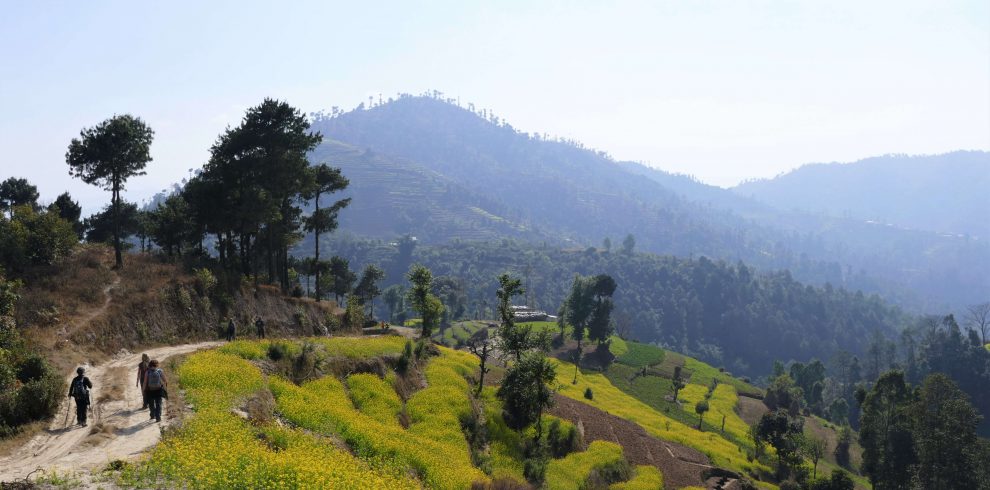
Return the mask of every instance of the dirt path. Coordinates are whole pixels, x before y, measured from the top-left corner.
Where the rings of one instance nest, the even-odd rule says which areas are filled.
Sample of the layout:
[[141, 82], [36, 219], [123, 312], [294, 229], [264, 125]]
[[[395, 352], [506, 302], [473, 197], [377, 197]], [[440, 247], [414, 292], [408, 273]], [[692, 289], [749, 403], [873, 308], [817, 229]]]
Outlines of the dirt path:
[[120, 277], [115, 274], [113, 281], [102, 289], [102, 293], [104, 296], [104, 303], [78, 320], [73, 324], [64, 326], [59, 330], [55, 343], [64, 342], [72, 336], [75, 332], [88, 325], [94, 320], [106, 312], [112, 301], [111, 291], [119, 285], [121, 281]]
[[[36, 436], [13, 454], [0, 459], [0, 481], [11, 481], [23, 478], [36, 469], [67, 471], [89, 470], [101, 467], [113, 460], [132, 458], [157, 443], [161, 434], [160, 428], [169, 421], [164, 419], [161, 425], [150, 421], [148, 410], [140, 410], [141, 402], [140, 390], [136, 385], [136, 369], [141, 357], [140, 353], [127, 354], [116, 357], [102, 365], [87, 368], [87, 375], [94, 385], [91, 395], [94, 413], [90, 418], [89, 427], [83, 428], [74, 425], [75, 407], [73, 402], [65, 398], [49, 428]], [[166, 358], [220, 345], [220, 341], [157, 348], [145, 351], [152, 358], [163, 362]]]

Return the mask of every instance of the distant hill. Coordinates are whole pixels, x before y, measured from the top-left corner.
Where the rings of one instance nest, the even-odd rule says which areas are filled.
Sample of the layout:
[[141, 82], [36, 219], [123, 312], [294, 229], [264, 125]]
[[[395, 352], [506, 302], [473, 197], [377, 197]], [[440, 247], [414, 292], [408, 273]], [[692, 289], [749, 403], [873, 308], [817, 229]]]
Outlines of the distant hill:
[[[355, 193], [363, 193], [342, 216], [342, 230], [385, 239], [409, 232], [425, 243], [443, 243], [451, 239], [483, 240], [501, 236], [576, 248], [601, 245], [606, 236], [617, 247], [627, 233], [635, 236], [638, 250], [681, 256], [705, 256], [732, 261], [740, 260], [764, 270], [788, 270], [801, 281], [883, 293], [886, 298], [913, 309], [937, 311], [990, 298], [990, 279], [977, 271], [990, 269], [990, 248], [985, 243], [869, 223], [865, 220], [786, 211], [737, 193], [633, 163], [614, 161], [605, 154], [574, 144], [522, 133], [495, 116], [473, 112], [448, 102], [427, 97], [406, 96], [392, 102], [328, 117], [318, 116], [312, 126], [328, 139], [315, 153], [314, 159], [345, 167]], [[392, 168], [413, 169], [397, 178]]]
[[348, 197], [353, 199], [348, 209], [340, 215], [340, 226], [348, 231], [367, 237], [390, 239], [406, 234], [410, 234], [428, 242], [442, 243], [452, 240], [487, 240], [510, 237], [533, 241], [558, 240], [551, 232], [535, 228], [514, 208], [483, 193], [478, 193], [441, 174], [401, 158], [388, 156], [369, 149], [359, 148], [333, 140], [325, 140], [312, 157], [312, 161], [326, 161], [341, 168], [350, 181], [349, 187], [333, 199]]
[[870, 158], [847, 164], [835, 163], [806, 165], [773, 179], [746, 182], [733, 189], [738, 194], [751, 197], [783, 209], [797, 209], [837, 216], [847, 216], [900, 227], [945, 233], [969, 235], [986, 239], [990, 238], [990, 221], [987, 217], [990, 205], [990, 153], [979, 151], [959, 151], [940, 155], [926, 156], [890, 155]]

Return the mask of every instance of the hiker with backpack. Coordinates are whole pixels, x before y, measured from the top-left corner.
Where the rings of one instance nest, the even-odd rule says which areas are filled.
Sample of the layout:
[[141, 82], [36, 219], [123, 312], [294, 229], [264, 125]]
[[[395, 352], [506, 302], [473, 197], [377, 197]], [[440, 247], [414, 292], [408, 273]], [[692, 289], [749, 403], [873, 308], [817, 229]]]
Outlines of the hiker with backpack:
[[255, 323], [257, 334], [258, 339], [265, 339], [265, 323], [259, 315], [256, 319]]
[[226, 332], [226, 341], [233, 341], [235, 337], [236, 330], [234, 322], [232, 318], [229, 318], [227, 327]]
[[80, 367], [76, 369], [77, 375], [70, 384], [70, 388], [68, 396], [75, 399], [76, 405], [76, 413], [78, 426], [87, 427], [87, 410], [90, 404], [90, 391], [93, 386], [92, 382], [84, 374], [84, 368]]
[[149, 402], [150, 408], [150, 418], [156, 420], [156, 422], [161, 422], [162, 398], [166, 395], [167, 381], [163, 372], [159, 367], [159, 363], [157, 359], [152, 359], [145, 374], [144, 387], [143, 389]]
[[137, 386], [141, 388], [143, 404], [141, 408], [143, 410], [148, 408], [148, 399], [146, 391], [144, 389], [145, 374], [149, 368], [150, 358], [146, 353], [142, 355], [142, 361], [139, 363], [137, 377]]

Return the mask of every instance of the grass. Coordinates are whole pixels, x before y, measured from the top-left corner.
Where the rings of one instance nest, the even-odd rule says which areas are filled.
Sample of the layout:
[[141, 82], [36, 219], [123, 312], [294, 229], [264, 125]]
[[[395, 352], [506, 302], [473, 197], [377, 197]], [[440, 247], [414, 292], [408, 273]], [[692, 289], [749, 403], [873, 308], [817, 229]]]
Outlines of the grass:
[[274, 344], [280, 344], [285, 345], [290, 355], [298, 355], [304, 342], [310, 342], [323, 347], [323, 355], [327, 357], [345, 357], [351, 359], [360, 359], [392, 354], [397, 355], [401, 353], [406, 341], [402, 336], [382, 336], [373, 338], [351, 337], [314, 337], [299, 341], [277, 340], [264, 340], [260, 341], [242, 340], [237, 340], [230, 342], [219, 348], [220, 352], [235, 355], [250, 360], [258, 360], [267, 358], [269, 347]]
[[[756, 462], [747, 462], [745, 450], [713, 432], [701, 432], [669, 416], [663, 414], [616, 387], [603, 374], [585, 371], [580, 372], [576, 384], [571, 383], [574, 368], [573, 364], [553, 359], [558, 369], [557, 383], [561, 394], [637, 423], [652, 435], [697, 449], [707, 455], [717, 465], [743, 472], [769, 471], [769, 469]], [[591, 387], [595, 395], [593, 400], [585, 400], [583, 396], [584, 390]]]
[[[735, 411], [738, 396], [734, 387], [726, 384], [719, 384], [708, 401], [709, 409], [704, 418], [714, 429], [721, 432], [723, 416], [725, 421], [724, 432], [734, 443], [749, 451], [754, 451], [754, 445], [749, 433], [749, 425], [744, 422]], [[695, 409], [696, 404], [705, 398], [708, 387], [694, 384], [688, 384], [679, 392], [679, 397], [686, 402], [683, 407], [684, 412], [692, 415], [696, 414]]]
[[621, 355], [615, 353], [614, 348], [612, 353], [617, 355], [616, 362], [629, 366], [638, 368], [649, 367], [662, 363], [665, 357], [665, 352], [663, 349], [646, 344], [632, 341], [625, 342], [627, 348], [626, 352]]
[[652, 466], [641, 465], [635, 467], [634, 476], [629, 480], [625, 482], [615, 483], [609, 486], [609, 490], [655, 490], [664, 488], [663, 481], [663, 475], [656, 467]]
[[604, 441], [593, 441], [585, 451], [572, 453], [563, 458], [551, 460], [547, 468], [545, 484], [549, 490], [561, 490], [581, 488], [593, 470], [609, 465], [622, 463], [624, 459], [622, 448], [615, 444]]

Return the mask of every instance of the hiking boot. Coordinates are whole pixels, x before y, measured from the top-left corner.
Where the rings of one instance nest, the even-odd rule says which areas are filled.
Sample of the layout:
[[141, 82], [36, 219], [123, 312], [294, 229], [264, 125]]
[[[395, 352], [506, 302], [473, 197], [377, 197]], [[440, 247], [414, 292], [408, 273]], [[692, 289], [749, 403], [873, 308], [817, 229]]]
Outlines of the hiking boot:
[[156, 417], [156, 422], [159, 423], [161, 422], [161, 418], [159, 416], [157, 419]]
[[81, 424], [81, 427], [87, 427], [88, 424], [84, 422], [84, 423]]

